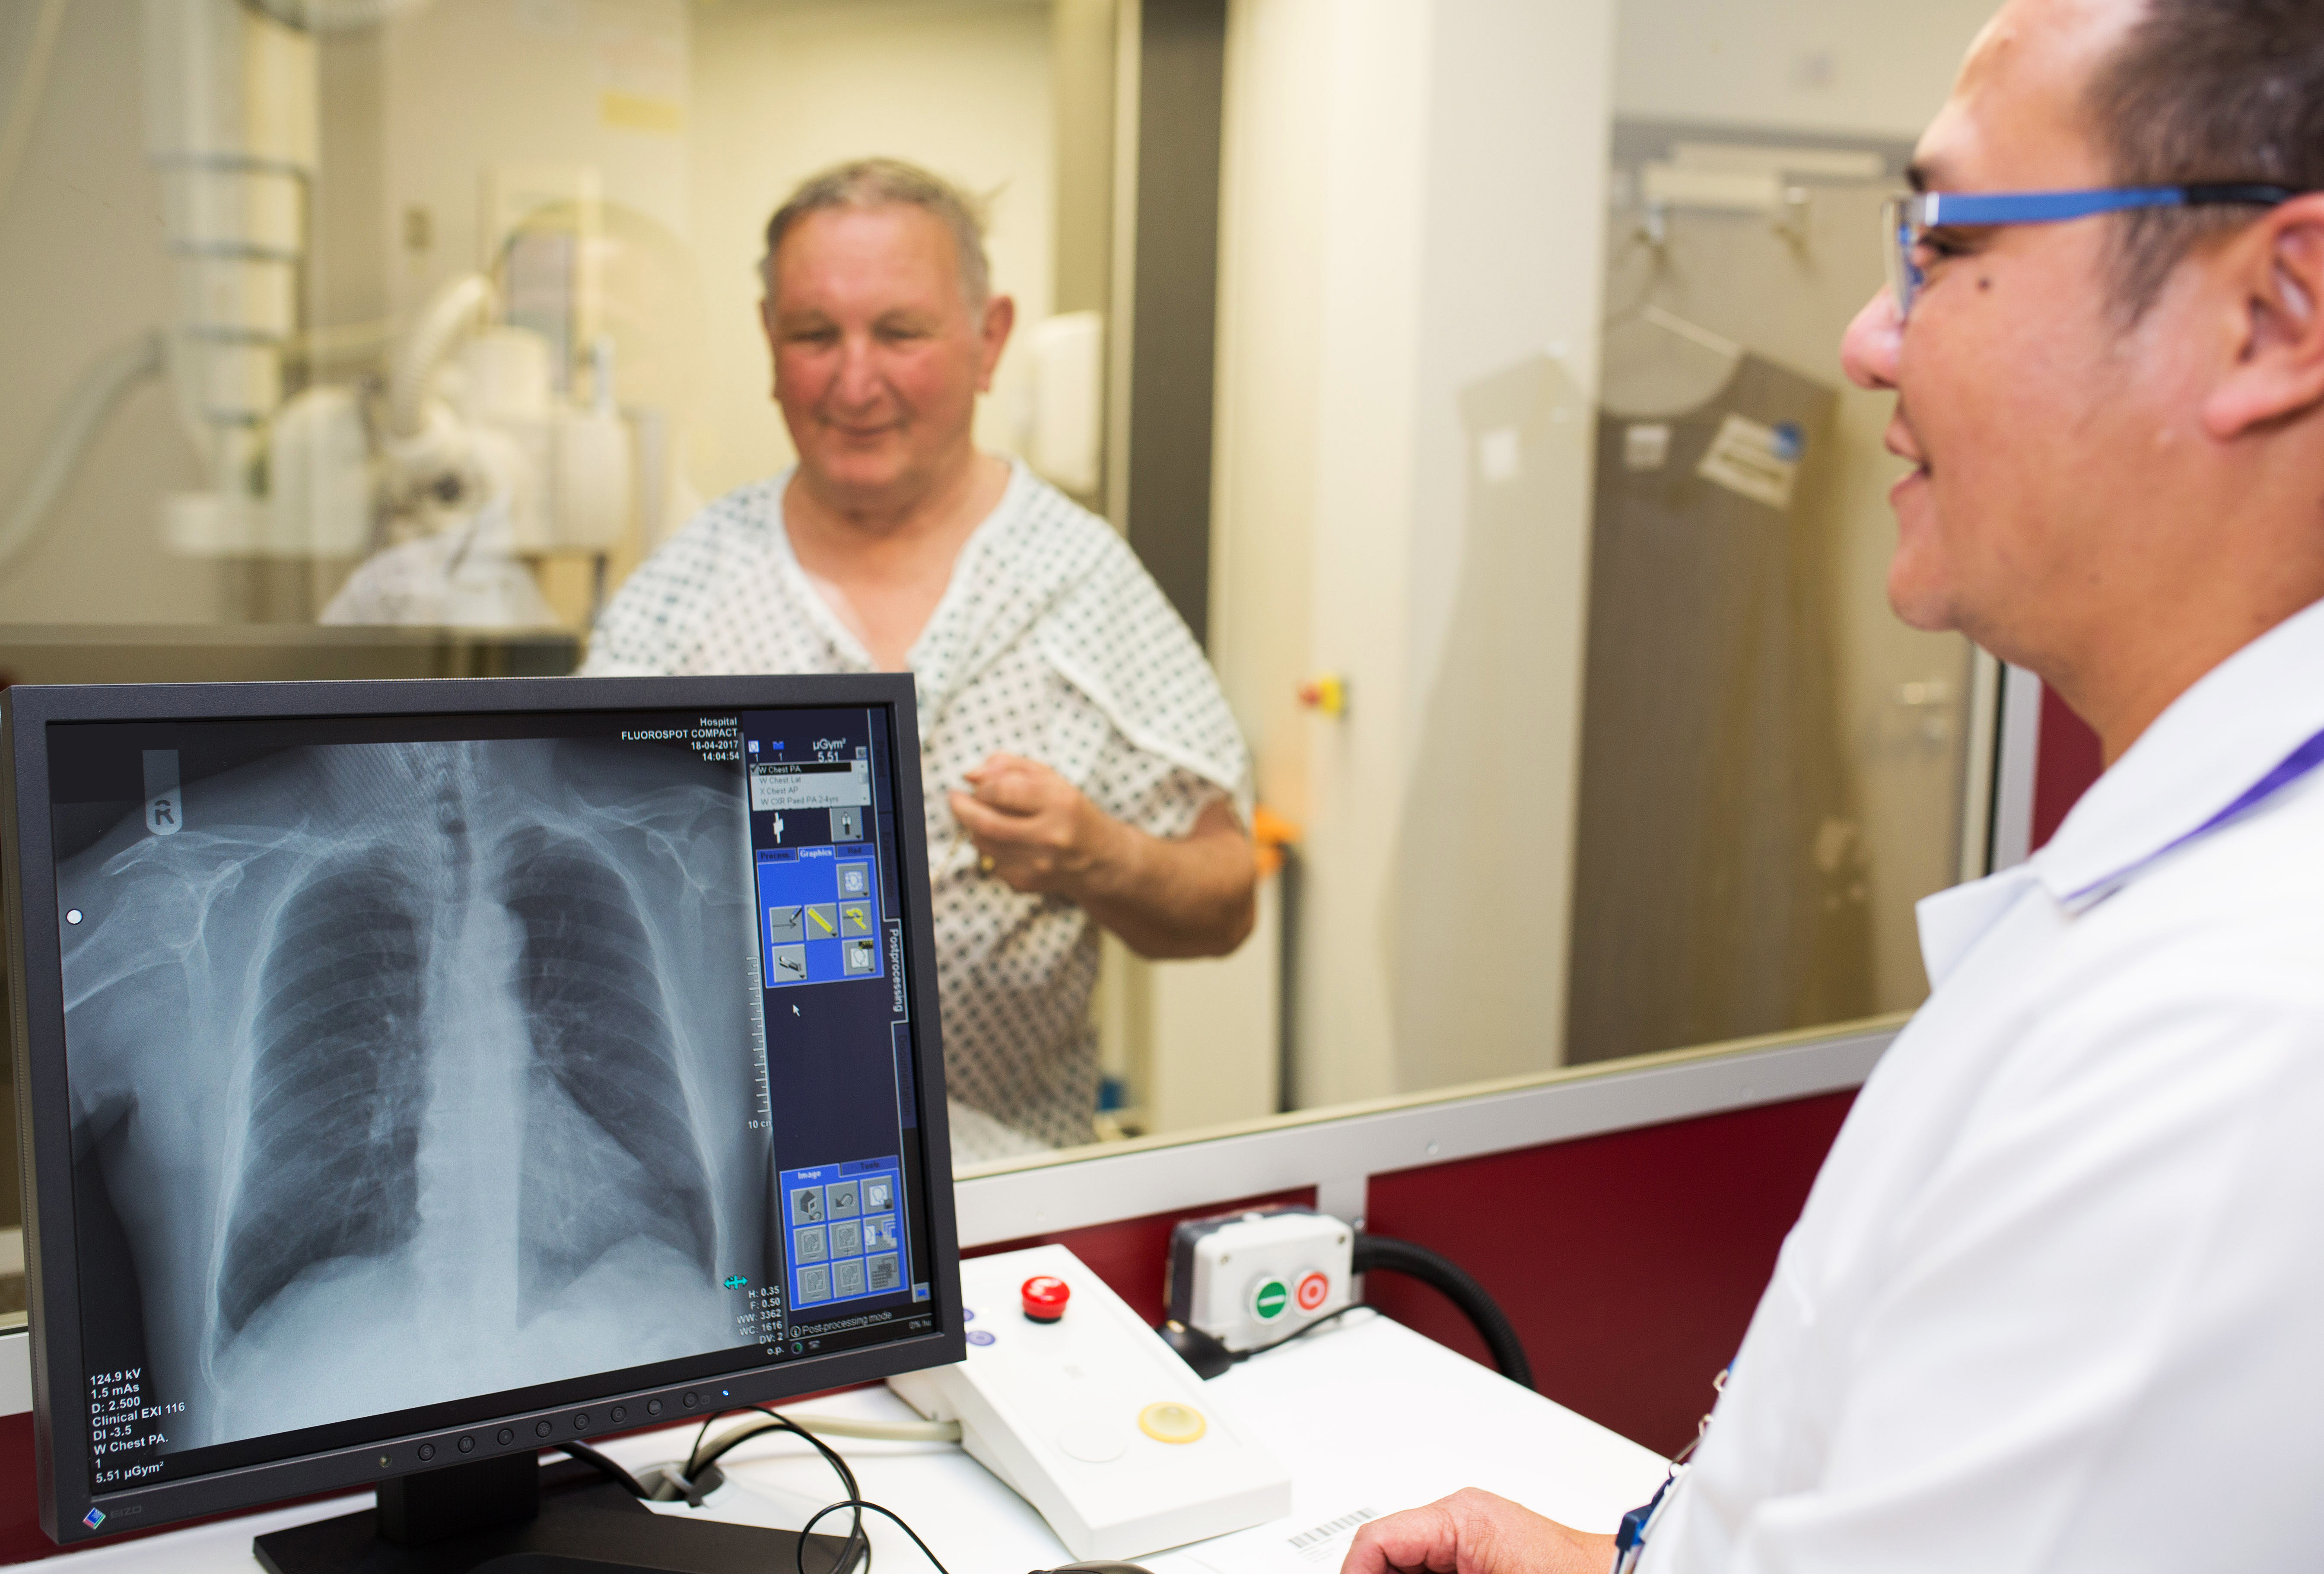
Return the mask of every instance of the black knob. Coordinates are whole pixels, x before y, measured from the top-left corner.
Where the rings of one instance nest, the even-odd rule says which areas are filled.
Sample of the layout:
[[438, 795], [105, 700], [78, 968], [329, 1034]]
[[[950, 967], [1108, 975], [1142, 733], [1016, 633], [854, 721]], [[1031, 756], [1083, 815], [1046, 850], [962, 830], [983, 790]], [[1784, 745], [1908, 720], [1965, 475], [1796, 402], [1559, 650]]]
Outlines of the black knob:
[[577, 1413], [574, 1419], [574, 1427], [576, 1431], [587, 1430], [592, 1421], [589, 1413]]
[[464, 1454], [473, 1451], [475, 1445], [475, 1440], [473, 1435], [463, 1435], [457, 1441], [457, 1445], [458, 1451]]
[[661, 1412], [663, 1407], [662, 1401], [657, 1398], [648, 1401], [647, 1409], [649, 1415], [658, 1416]]
[[617, 1424], [625, 1421], [627, 1413], [625, 1406], [616, 1405], [610, 1410], [610, 1419], [613, 1422]]
[[682, 1395], [682, 1402], [685, 1407], [690, 1409], [696, 1407], [698, 1403], [697, 1395], [691, 1390]]
[[552, 1430], [551, 1423], [545, 1419], [537, 1423], [535, 1430], [538, 1437], [546, 1438], [549, 1436]]
[[512, 1443], [515, 1436], [513, 1428], [503, 1427], [496, 1433], [496, 1441], [503, 1446], [507, 1446]]

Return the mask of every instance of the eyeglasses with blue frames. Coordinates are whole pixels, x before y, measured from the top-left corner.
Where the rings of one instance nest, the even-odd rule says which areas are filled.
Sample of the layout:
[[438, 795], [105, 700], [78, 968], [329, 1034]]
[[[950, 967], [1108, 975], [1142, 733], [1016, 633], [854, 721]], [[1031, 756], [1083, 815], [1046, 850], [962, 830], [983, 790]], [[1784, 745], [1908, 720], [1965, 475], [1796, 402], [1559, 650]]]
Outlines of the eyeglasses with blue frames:
[[1932, 193], [1891, 198], [1885, 206], [1883, 222], [1888, 280], [1900, 320], [1909, 319], [1913, 305], [1928, 281], [1919, 259], [1930, 232], [1941, 228], [1962, 229], [2064, 222], [2105, 214], [2154, 208], [2239, 206], [2274, 207], [2306, 193], [2269, 183], [2229, 182], [2024, 193]]

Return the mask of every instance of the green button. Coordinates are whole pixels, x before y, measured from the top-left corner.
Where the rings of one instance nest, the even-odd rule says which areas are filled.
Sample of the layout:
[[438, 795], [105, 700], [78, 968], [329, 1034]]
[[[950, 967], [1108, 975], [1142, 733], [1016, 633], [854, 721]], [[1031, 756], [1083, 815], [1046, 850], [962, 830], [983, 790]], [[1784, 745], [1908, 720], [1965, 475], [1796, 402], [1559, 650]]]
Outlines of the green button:
[[1289, 1301], [1289, 1289], [1281, 1280], [1270, 1279], [1261, 1284], [1254, 1293], [1253, 1305], [1256, 1315], [1262, 1321], [1272, 1321], [1286, 1310]]

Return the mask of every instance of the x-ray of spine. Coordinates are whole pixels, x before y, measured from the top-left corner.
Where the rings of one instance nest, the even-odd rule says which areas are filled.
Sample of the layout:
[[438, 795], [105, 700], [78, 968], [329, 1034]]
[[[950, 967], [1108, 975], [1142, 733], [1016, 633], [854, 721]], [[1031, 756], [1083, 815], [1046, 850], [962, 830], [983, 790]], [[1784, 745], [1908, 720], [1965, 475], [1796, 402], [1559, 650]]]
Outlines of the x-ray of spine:
[[766, 1134], [755, 1129], [761, 1073], [746, 815], [739, 777], [660, 746], [521, 741], [304, 747], [184, 788], [181, 829], [158, 836], [135, 815], [62, 870], [60, 897], [84, 918], [64, 931], [68, 1053], [78, 1152], [97, 1151], [136, 1266], [152, 1398], [189, 1404], [169, 1452], [744, 1344], [724, 1275], [770, 1279]]

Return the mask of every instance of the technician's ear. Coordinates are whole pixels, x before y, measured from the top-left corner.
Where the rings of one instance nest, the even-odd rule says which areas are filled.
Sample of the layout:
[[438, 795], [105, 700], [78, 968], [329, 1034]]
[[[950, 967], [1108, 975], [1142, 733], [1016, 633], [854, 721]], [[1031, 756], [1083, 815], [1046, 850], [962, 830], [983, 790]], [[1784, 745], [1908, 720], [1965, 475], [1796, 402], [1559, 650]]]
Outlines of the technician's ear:
[[2272, 212], [2253, 233], [2253, 246], [2233, 248], [2228, 265], [2241, 270], [2242, 305], [2236, 315], [2238, 355], [2204, 404], [2205, 422], [2212, 436], [2225, 441], [2324, 407], [2324, 193], [2298, 198]]
[[981, 351], [978, 388], [981, 392], [989, 392], [995, 370], [1013, 328], [1015, 311], [1013, 299], [1004, 294], [989, 298], [984, 308], [980, 331]]

